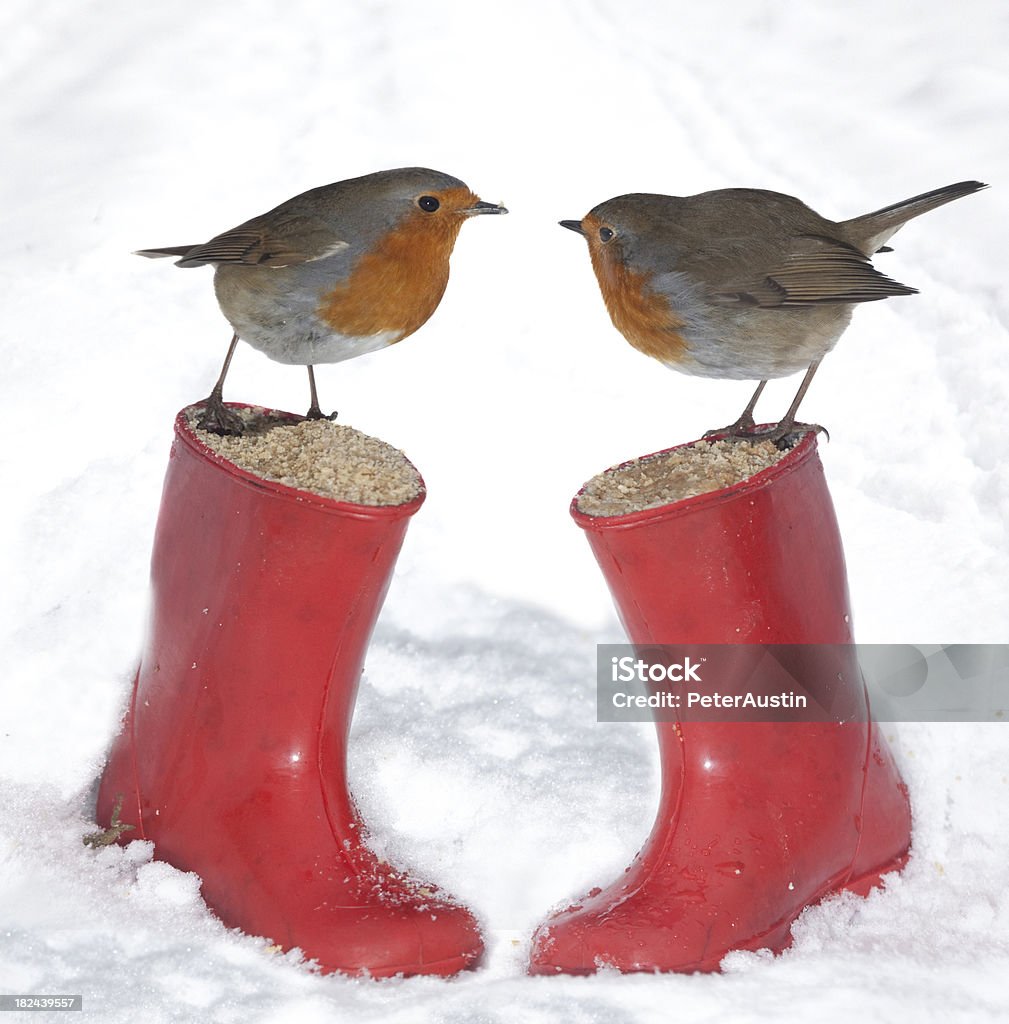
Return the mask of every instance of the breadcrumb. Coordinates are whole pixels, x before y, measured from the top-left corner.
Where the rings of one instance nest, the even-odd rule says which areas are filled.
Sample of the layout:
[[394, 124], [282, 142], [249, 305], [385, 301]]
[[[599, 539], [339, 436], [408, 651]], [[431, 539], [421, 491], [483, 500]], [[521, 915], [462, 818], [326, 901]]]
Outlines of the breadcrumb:
[[615, 516], [658, 507], [736, 484], [775, 464], [786, 454], [769, 441], [752, 442], [702, 441], [662, 454], [636, 459], [626, 464], [608, 469], [590, 480], [578, 497], [577, 508], [583, 513], [593, 516]]
[[296, 422], [266, 415], [264, 410], [254, 407], [240, 410], [248, 426], [242, 436], [223, 436], [194, 427], [198, 412], [189, 413], [190, 424], [196, 436], [212, 450], [241, 468], [265, 479], [310, 492], [338, 501], [373, 506], [399, 505], [414, 499], [422, 490], [422, 479], [402, 452], [384, 442], [348, 426], [321, 419]]

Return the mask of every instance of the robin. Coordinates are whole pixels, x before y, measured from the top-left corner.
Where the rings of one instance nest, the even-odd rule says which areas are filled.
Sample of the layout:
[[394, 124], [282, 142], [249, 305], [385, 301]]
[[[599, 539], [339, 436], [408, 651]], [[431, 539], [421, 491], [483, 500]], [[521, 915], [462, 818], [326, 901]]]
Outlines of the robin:
[[463, 221], [474, 215], [508, 213], [503, 206], [482, 201], [460, 179], [422, 167], [382, 171], [309, 190], [203, 244], [146, 249], [137, 254], [153, 258], [178, 256], [177, 267], [214, 266], [216, 299], [234, 331], [220, 376], [208, 397], [198, 426], [220, 433], [242, 433], [242, 420], [223, 405], [223, 386], [239, 337], [278, 362], [307, 365], [311, 396], [308, 418], [321, 418], [313, 366], [317, 363], [338, 362], [395, 344], [421, 327], [436, 310], [448, 282], [450, 256]]
[[[794, 197], [770, 191], [740, 188], [711, 191], [688, 197], [642, 194], [622, 195], [597, 205], [581, 220], [563, 220], [559, 224], [586, 237], [592, 264], [612, 322], [634, 348], [681, 372], [702, 377], [759, 380], [759, 385], [738, 420], [727, 428], [708, 432], [736, 439], [770, 439], [783, 448], [796, 429], [823, 429], [794, 421], [797, 410], [823, 357], [832, 349], [849, 323], [855, 304], [918, 291], [883, 275], [869, 261], [875, 253], [892, 251], [885, 243], [908, 220], [987, 186], [967, 180], [931, 191], [849, 220], [831, 222]], [[784, 417], [774, 426], [757, 430], [753, 418], [754, 407], [768, 380], [804, 370], [806, 375]]]

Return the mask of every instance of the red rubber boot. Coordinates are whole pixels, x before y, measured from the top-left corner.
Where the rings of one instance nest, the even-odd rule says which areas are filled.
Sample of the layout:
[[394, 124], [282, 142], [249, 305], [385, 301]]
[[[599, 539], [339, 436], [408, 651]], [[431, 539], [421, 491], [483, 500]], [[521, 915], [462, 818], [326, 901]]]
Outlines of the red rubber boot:
[[346, 787], [346, 752], [348, 731], [364, 656], [410, 517], [422, 505], [423, 493], [402, 506], [344, 504], [262, 479], [213, 454], [190, 430], [184, 412], [178, 416], [153, 549], [151, 610], [146, 642], [123, 730], [113, 746], [98, 796], [97, 821], [109, 825], [118, 796], [124, 796], [121, 821], [136, 827], [119, 840], [153, 839], [157, 858], [201, 875], [204, 900], [223, 922], [314, 958], [324, 970], [387, 976], [399, 973], [449, 975], [474, 964], [483, 948], [476, 924], [470, 912], [390, 869], [362, 843], [363, 825]]
[[[864, 895], [885, 873], [904, 866], [910, 844], [910, 811], [905, 789], [883, 738], [870, 719], [854, 648], [807, 647], [801, 652], [811, 701], [825, 685], [843, 711], [835, 721], [657, 721], [662, 779], [659, 811], [647, 842], [621, 878], [544, 922], [533, 938], [531, 973], [590, 973], [603, 964], [625, 971], [714, 971], [729, 950], [784, 949], [791, 941], [790, 926], [803, 908], [842, 888]], [[812, 432], [776, 465], [734, 486], [643, 512], [594, 519], [571, 507], [575, 520], [586, 532], [633, 644], [852, 644], [845, 569], [836, 521]], [[731, 690], [733, 679], [719, 679], [718, 691]]]

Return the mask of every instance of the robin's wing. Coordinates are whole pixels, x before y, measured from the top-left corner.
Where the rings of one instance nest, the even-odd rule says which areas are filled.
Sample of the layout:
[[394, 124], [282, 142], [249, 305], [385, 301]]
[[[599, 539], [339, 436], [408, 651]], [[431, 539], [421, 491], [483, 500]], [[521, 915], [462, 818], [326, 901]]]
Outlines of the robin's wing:
[[718, 303], [752, 305], [768, 308], [779, 307], [797, 307], [829, 303], [846, 304], [873, 301], [897, 295], [915, 294], [917, 290], [891, 279], [874, 268], [866, 255], [844, 242], [821, 235], [802, 235], [791, 238], [788, 253], [775, 264], [770, 272], [763, 276], [717, 288], [713, 297]]
[[176, 264], [182, 268], [209, 264], [235, 264], [273, 268], [288, 267], [324, 258], [348, 247], [349, 243], [335, 237], [331, 226], [316, 218], [303, 216], [289, 216], [267, 228], [259, 219], [247, 222], [188, 250]]

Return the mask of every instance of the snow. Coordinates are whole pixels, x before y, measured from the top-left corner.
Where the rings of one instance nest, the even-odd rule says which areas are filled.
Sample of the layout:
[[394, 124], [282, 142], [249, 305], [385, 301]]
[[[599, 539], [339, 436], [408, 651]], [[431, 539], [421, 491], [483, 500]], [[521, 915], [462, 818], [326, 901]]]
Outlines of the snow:
[[[622, 191], [692, 192], [740, 184], [793, 192], [828, 216], [848, 217], [949, 182], [976, 177], [996, 186], [920, 219], [900, 233], [882, 268], [922, 294], [863, 308], [813, 384], [802, 411], [832, 429], [821, 451], [844, 536], [857, 639], [867, 642], [1007, 642], [1009, 468], [1003, 453], [1009, 374], [1005, 261], [1009, 14], [996, 0], [950, 4], [746, 2], [682, 6], [641, 0], [518, 0], [214, 5], [8, 0], [0, 17], [0, 113], [5, 134], [2, 398], [13, 432], [3, 448], [0, 806], [0, 992], [83, 993], [86, 1015], [117, 1021], [643, 1022], [675, 1019], [988, 1020], [1009, 1018], [1003, 979], [1009, 966], [1009, 789], [1001, 725], [887, 725], [915, 807], [914, 859], [867, 901], [845, 896], [804, 912], [785, 955], [730, 954], [721, 976], [525, 977], [529, 934], [552, 906], [621, 872], [647, 833], [658, 794], [650, 728], [594, 722], [594, 644], [623, 640], [603, 580], [566, 506], [582, 482], [607, 465], [685, 440], [738, 415], [751, 385], [683, 378], [634, 353], [608, 323], [582, 242], [555, 225]], [[427, 480], [430, 498], [412, 523], [368, 661], [351, 743], [352, 785], [382, 853], [454, 892], [480, 914], [490, 949], [483, 969], [450, 981], [422, 978], [379, 983], [315, 974], [294, 954], [267, 953], [265, 940], [226, 930], [201, 903], [197, 879], [151, 859], [150, 844], [87, 851], [94, 785], [122, 711], [144, 627], [150, 546], [175, 411], [208, 393], [229, 340], [207, 273], [134, 258], [139, 247], [200, 241], [306, 188], [388, 166], [439, 167], [513, 212], [464, 226], [443, 305], [422, 332], [393, 349], [318, 371], [321, 398], [347, 423], [405, 449]], [[307, 405], [306, 374], [240, 346], [225, 396], [299, 411]], [[760, 407], [769, 418], [786, 406], [797, 380], [770, 384]]]

